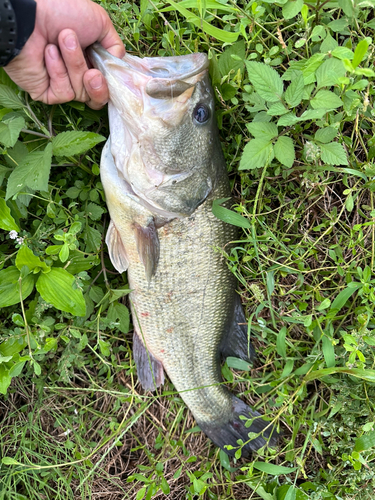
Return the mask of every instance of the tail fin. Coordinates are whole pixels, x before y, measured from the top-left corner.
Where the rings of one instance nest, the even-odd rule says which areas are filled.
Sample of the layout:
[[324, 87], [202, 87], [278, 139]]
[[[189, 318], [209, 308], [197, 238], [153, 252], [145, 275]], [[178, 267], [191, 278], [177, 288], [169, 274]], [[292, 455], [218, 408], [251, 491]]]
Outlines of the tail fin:
[[[207, 423], [197, 422], [202, 431], [218, 446], [225, 451], [228, 455], [233, 456], [240, 446], [236, 441], [241, 440], [244, 444], [242, 448], [242, 457], [250, 457], [252, 453], [267, 444], [270, 446], [275, 446], [278, 439], [278, 433], [273, 429], [272, 423], [264, 421], [261, 414], [253, 410], [242, 401], [234, 396], [232, 398], [233, 411], [232, 416], [228, 421], [215, 422]], [[257, 437], [249, 441], [249, 432], [259, 434]], [[254, 419], [249, 427], [245, 427], [245, 423], [250, 419]], [[234, 449], [227, 449], [225, 445], [230, 445]], [[243, 415], [244, 419], [240, 418]]]

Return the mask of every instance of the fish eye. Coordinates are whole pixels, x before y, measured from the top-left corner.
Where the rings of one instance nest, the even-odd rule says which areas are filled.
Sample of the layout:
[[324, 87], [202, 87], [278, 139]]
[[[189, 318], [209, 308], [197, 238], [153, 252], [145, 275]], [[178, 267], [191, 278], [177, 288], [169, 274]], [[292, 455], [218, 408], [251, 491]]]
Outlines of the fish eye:
[[193, 117], [196, 122], [200, 124], [203, 124], [207, 122], [210, 116], [210, 111], [207, 105], [200, 103], [198, 103], [195, 107], [193, 113]]

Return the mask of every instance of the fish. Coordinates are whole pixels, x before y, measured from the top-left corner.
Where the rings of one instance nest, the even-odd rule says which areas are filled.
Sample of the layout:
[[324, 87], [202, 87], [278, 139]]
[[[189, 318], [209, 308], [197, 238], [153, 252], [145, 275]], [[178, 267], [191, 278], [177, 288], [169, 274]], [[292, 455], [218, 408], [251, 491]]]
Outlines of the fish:
[[215, 117], [214, 97], [208, 74], [209, 61], [206, 54], [196, 53], [182, 56], [141, 58], [127, 54], [123, 59], [116, 58], [97, 43], [90, 48], [89, 57], [94, 67], [98, 68], [106, 78], [110, 97], [108, 109], [111, 135], [103, 148], [100, 167], [101, 178], [111, 219], [106, 237], [110, 260], [118, 272], [127, 272], [134, 329], [133, 352], [138, 378], [144, 390], [154, 391], [163, 384], [166, 373], [193, 415], [200, 429], [219, 447], [232, 457], [241, 446], [242, 456], [246, 457], [267, 444], [275, 446], [278, 435], [272, 424], [230, 392], [223, 383], [221, 373], [221, 358], [232, 356], [251, 362], [256, 355], [247, 335], [247, 324], [237, 289], [237, 281], [219, 250], [237, 238], [237, 228], [213, 216], [212, 205], [214, 200], [230, 199], [230, 186]]

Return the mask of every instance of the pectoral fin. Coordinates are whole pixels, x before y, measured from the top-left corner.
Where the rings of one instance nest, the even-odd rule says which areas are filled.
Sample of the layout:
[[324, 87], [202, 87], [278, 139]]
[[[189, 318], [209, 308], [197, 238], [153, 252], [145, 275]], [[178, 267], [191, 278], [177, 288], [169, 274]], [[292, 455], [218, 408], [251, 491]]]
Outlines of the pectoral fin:
[[138, 378], [144, 390], [149, 390], [154, 391], [161, 385], [164, 383], [164, 371], [162, 363], [155, 358], [146, 348], [136, 332], [134, 332], [133, 339], [133, 354], [137, 369]]
[[220, 345], [220, 352], [224, 358], [230, 356], [239, 358], [249, 362], [253, 361], [255, 357], [255, 351], [248, 337], [247, 321], [243, 309], [239, 295], [236, 295], [234, 303], [234, 308], [232, 322]]
[[125, 248], [122, 241], [120, 233], [117, 230], [112, 220], [111, 219], [109, 226], [106, 237], [106, 243], [108, 247], [110, 259], [113, 265], [117, 271], [121, 273], [127, 270], [129, 263], [126, 254]]
[[140, 258], [144, 266], [147, 280], [150, 281], [156, 271], [159, 259], [160, 249], [160, 245], [157, 230], [153, 219], [146, 227], [144, 227], [136, 223], [134, 225], [137, 249]]

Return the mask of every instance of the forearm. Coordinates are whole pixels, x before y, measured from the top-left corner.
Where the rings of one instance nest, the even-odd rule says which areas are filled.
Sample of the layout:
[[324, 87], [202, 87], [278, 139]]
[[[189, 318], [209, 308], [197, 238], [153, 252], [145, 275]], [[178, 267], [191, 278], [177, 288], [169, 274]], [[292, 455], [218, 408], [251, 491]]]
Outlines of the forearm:
[[36, 2], [33, 0], [0, 0], [0, 27], [1, 31], [0, 46], [0, 66], [5, 66], [15, 57], [19, 54], [28, 39], [34, 30], [36, 13]]

